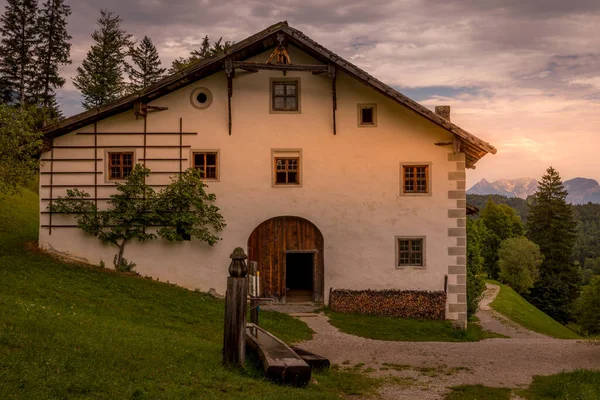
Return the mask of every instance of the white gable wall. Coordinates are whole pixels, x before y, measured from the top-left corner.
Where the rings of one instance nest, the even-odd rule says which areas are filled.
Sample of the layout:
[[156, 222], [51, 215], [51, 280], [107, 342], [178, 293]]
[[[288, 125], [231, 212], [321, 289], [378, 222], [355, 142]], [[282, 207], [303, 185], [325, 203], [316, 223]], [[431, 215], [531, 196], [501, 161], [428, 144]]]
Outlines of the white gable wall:
[[[226, 74], [220, 72], [154, 101], [151, 105], [168, 106], [169, 110], [149, 114], [146, 123], [148, 132], [178, 132], [181, 117], [184, 132], [197, 132], [197, 136], [183, 136], [183, 144], [197, 150], [220, 149], [220, 182], [207, 182], [227, 223], [227, 227], [221, 234], [223, 240], [213, 247], [197, 241], [170, 243], [160, 239], [149, 243], [132, 243], [125, 249], [125, 258], [135, 262], [139, 273], [191, 288], [225, 290], [229, 255], [236, 246], [246, 247], [248, 238], [256, 226], [269, 218], [287, 215], [303, 217], [315, 224], [324, 235], [325, 297], [331, 288], [444, 290], [444, 275], [458, 260], [448, 249], [457, 245], [457, 237], [449, 237], [449, 228], [457, 228], [457, 220], [449, 217], [449, 209], [457, 209], [457, 200], [449, 199], [449, 191], [456, 190], [457, 181], [449, 180], [449, 173], [457, 170], [457, 162], [451, 160], [451, 146], [441, 147], [433, 143], [452, 141], [450, 133], [348, 76], [338, 72], [337, 87], [337, 135], [333, 136], [331, 82], [327, 74], [314, 75], [309, 72], [288, 72], [287, 77], [300, 77], [301, 114], [270, 114], [270, 77], [283, 77], [280, 71], [245, 72], [238, 70], [233, 82], [232, 115], [233, 133], [228, 135]], [[40, 228], [40, 246], [83, 258], [96, 265], [101, 259], [111, 266], [116, 247], [101, 245], [97, 239], [69, 228]], [[272, 187], [272, 149], [302, 149], [302, 187]], [[431, 196], [400, 196], [400, 165], [404, 162], [431, 163]], [[425, 268], [395, 268], [395, 236], [426, 236]], [[97, 122], [97, 132], [143, 132], [144, 121], [128, 112]], [[357, 103], [377, 103], [377, 127], [357, 127]], [[213, 104], [206, 110], [195, 109], [190, 103], [190, 92], [200, 86], [208, 88], [213, 93]], [[144, 136], [98, 136], [98, 145], [142, 145]], [[55, 139], [54, 145], [94, 145], [94, 137], [78, 135], [74, 132]], [[93, 158], [93, 149], [54, 149], [53, 158]], [[93, 175], [54, 175], [53, 184], [93, 184]], [[54, 162], [54, 171], [94, 171], [92, 162]], [[179, 145], [179, 136], [147, 135], [147, 145]], [[177, 158], [180, 149], [147, 149], [147, 158]], [[179, 162], [147, 162], [152, 171], [179, 171]], [[296, 49], [289, 48], [293, 63], [318, 63]], [[42, 175], [40, 198], [50, 198], [50, 175]], [[73, 223], [70, 216], [53, 215], [52, 225]], [[98, 171], [105, 171], [104, 149], [98, 149]], [[147, 183], [168, 183], [168, 175], [154, 175]], [[183, 169], [191, 165], [190, 148], [183, 150]], [[115, 189], [99, 186], [98, 197], [107, 197]], [[264, 53], [250, 61], [265, 62], [270, 53]], [[65, 189], [53, 188], [52, 198], [65, 194]], [[136, 159], [142, 158], [143, 148], [135, 148]], [[41, 225], [48, 225], [49, 215], [41, 216]], [[93, 125], [75, 132], [93, 132]], [[41, 171], [50, 171], [49, 162], [44, 162]], [[98, 184], [105, 184], [105, 174], [98, 176]], [[449, 303], [456, 302], [456, 294], [449, 294]], [[41, 209], [45, 211], [48, 201], [41, 200]], [[458, 313], [448, 313], [449, 318], [457, 318]], [[85, 188], [90, 193], [94, 197], [94, 188]]]

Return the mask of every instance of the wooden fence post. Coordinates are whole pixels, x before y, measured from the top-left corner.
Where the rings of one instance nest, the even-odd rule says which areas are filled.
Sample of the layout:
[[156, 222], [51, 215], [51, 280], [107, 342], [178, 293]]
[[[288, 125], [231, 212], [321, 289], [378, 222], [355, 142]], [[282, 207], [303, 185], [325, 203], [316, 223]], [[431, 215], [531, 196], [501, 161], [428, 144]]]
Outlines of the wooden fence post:
[[225, 310], [223, 355], [223, 365], [238, 365], [243, 368], [245, 363], [246, 333], [247, 291], [248, 284], [247, 279], [248, 268], [245, 261], [247, 258], [243, 249], [238, 247], [233, 252], [230, 257], [232, 260], [229, 267], [229, 276], [227, 279], [227, 286]]
[[250, 312], [250, 322], [256, 325], [260, 324], [259, 323], [258, 319], [259, 313], [259, 302], [258, 298], [260, 297], [260, 293], [258, 291], [258, 283], [256, 282], [258, 279], [257, 275], [258, 267], [258, 263], [254, 261], [249, 261], [249, 271], [250, 279], [254, 279], [253, 286], [255, 293], [250, 293], [251, 297], [250, 304], [251, 309]]

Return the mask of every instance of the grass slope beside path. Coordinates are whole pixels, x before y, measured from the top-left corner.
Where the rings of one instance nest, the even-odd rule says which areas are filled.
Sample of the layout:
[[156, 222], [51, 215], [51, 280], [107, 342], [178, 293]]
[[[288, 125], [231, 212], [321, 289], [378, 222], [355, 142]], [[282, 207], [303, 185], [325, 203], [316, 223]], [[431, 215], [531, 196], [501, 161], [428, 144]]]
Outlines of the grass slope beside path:
[[329, 322], [343, 332], [354, 335], [377, 340], [398, 341], [415, 341], [422, 342], [426, 341], [447, 342], [473, 342], [490, 338], [505, 337], [488, 331], [484, 331], [476, 322], [470, 322], [466, 331], [455, 329], [450, 321], [435, 321], [413, 320], [389, 317], [355, 314], [347, 314], [328, 311]]
[[496, 298], [490, 305], [492, 308], [516, 323], [530, 330], [556, 338], [563, 339], [581, 339], [581, 337], [575, 332], [556, 321], [538, 309], [523, 298], [510, 287], [496, 281], [488, 280], [487, 282], [500, 286], [500, 290]]
[[525, 389], [514, 389], [489, 387], [481, 385], [464, 385], [453, 387], [444, 399], [449, 400], [510, 400], [515, 394], [519, 399], [534, 400], [596, 400], [600, 399], [600, 370], [577, 370], [570, 372], [565, 372], [548, 376], [534, 376], [532, 385]]
[[[176, 286], [81, 265], [66, 263], [39, 252], [24, 250], [23, 242], [37, 239], [37, 195], [27, 191], [23, 197], [11, 197], [0, 200], [0, 399], [48, 399], [52, 398], [87, 399], [174, 399], [191, 398], [214, 399], [336, 399], [349, 395], [363, 395], [371, 393], [380, 381], [355, 373], [333, 371], [314, 375], [316, 380], [305, 389], [284, 387], [265, 381], [258, 367], [249, 365], [246, 372], [222, 368], [221, 359], [224, 303], [205, 294], [186, 290]], [[302, 322], [283, 314], [263, 311], [260, 324], [287, 342], [309, 339], [313, 332]]]

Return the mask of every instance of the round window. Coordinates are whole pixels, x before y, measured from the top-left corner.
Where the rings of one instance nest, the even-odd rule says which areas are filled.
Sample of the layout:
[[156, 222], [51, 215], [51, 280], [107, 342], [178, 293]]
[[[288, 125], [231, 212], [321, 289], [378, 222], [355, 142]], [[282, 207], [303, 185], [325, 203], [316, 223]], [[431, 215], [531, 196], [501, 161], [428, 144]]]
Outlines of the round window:
[[192, 106], [198, 109], [206, 109], [212, 104], [213, 98], [212, 92], [208, 89], [204, 87], [198, 87], [193, 90], [191, 94], [190, 99]]
[[199, 103], [203, 104], [207, 102], [208, 98], [207, 94], [203, 92], [202, 92], [198, 94], [196, 98]]

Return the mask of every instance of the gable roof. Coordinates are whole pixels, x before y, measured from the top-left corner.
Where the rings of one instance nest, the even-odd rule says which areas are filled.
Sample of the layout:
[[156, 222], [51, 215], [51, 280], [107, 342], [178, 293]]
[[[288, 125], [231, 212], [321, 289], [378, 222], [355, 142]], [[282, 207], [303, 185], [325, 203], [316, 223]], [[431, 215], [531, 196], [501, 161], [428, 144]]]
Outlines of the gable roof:
[[233, 45], [226, 51], [209, 57], [155, 83], [140, 92], [126, 96], [111, 103], [81, 113], [48, 126], [43, 131], [45, 139], [49, 140], [100, 120], [132, 109], [138, 100], [147, 103], [223, 69], [225, 60], [240, 61], [272, 48], [277, 45], [276, 34], [281, 33], [285, 34], [287, 41], [322, 62], [335, 65], [335, 67], [402, 105], [449, 131], [460, 141], [462, 151], [466, 152], [466, 161], [467, 167], [473, 168], [475, 163], [488, 153], [496, 154], [496, 150], [493, 146], [471, 134], [425, 107], [405, 96], [311, 39], [298, 30], [289, 26], [286, 20], [273, 25]]

